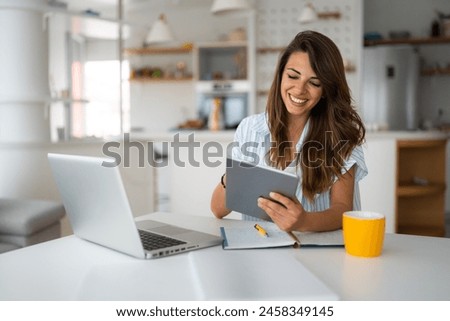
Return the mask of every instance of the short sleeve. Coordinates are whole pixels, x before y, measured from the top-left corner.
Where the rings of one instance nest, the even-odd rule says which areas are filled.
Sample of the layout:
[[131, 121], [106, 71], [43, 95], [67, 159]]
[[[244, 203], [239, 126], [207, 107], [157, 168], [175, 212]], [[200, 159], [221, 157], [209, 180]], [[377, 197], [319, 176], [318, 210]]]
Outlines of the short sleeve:
[[244, 131], [244, 129], [247, 125], [248, 119], [244, 118], [240, 123], [237, 128], [234, 135], [234, 140], [233, 145], [231, 151], [231, 158], [238, 160], [242, 160], [243, 157], [242, 152], [240, 147], [243, 143], [245, 138]]
[[342, 170], [342, 174], [343, 174], [349, 170], [355, 165], [356, 165], [355, 170], [355, 183], [360, 181], [361, 180], [368, 174], [368, 170], [365, 162], [364, 153], [362, 146], [356, 146], [349, 157], [345, 162]]

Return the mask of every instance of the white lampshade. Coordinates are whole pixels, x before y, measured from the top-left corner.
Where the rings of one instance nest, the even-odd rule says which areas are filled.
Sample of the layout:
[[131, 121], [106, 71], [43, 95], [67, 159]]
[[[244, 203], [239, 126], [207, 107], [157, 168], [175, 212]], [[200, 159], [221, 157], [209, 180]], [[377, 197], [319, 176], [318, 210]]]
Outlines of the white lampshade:
[[146, 44], [150, 44], [167, 42], [174, 41], [174, 37], [172, 32], [166, 20], [165, 15], [161, 14], [158, 19], [154, 22], [146, 38], [145, 43]]
[[233, 12], [238, 11], [246, 10], [250, 9], [250, 6], [247, 0], [214, 0], [213, 4], [211, 8], [211, 12], [214, 14], [224, 14]]
[[298, 20], [301, 23], [310, 23], [318, 20], [318, 15], [316, 11], [312, 5], [311, 4], [307, 4], [303, 9], [301, 12], [299, 17]]

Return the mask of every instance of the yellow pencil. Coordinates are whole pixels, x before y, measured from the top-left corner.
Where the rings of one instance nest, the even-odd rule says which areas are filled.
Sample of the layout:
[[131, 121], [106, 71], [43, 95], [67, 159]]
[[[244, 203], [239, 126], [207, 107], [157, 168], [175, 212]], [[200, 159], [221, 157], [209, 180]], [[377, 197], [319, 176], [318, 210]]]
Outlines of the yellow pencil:
[[265, 229], [260, 226], [261, 225], [255, 224], [254, 227], [261, 235], [267, 237], [269, 236], [267, 232], [266, 233]]

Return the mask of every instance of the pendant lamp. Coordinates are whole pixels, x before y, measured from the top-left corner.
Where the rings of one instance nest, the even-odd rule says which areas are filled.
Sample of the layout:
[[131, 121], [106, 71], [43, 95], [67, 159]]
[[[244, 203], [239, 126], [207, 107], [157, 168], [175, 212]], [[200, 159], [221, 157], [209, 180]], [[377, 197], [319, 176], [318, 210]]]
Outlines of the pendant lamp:
[[316, 10], [311, 3], [308, 3], [303, 9], [300, 14], [298, 21], [303, 24], [315, 22], [319, 20], [320, 19], [340, 19], [341, 15], [342, 14], [338, 11], [318, 12]]
[[161, 43], [174, 41], [174, 37], [172, 32], [167, 22], [166, 18], [164, 14], [161, 14], [158, 19], [154, 22], [145, 40], [145, 45], [152, 44]]
[[214, 0], [211, 10], [212, 13], [217, 15], [235, 12], [237, 11], [241, 11], [250, 9], [250, 6], [247, 0]]

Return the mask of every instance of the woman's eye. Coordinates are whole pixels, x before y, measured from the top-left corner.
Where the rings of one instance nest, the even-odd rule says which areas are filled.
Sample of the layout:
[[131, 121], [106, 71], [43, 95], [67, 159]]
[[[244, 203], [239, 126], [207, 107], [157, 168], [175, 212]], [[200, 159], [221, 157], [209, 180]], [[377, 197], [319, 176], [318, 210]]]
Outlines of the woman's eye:
[[318, 87], [322, 86], [321, 85], [320, 83], [314, 82], [310, 82], [313, 86]]
[[291, 79], [298, 79], [298, 76], [290, 75], [288, 73], [288, 78]]

